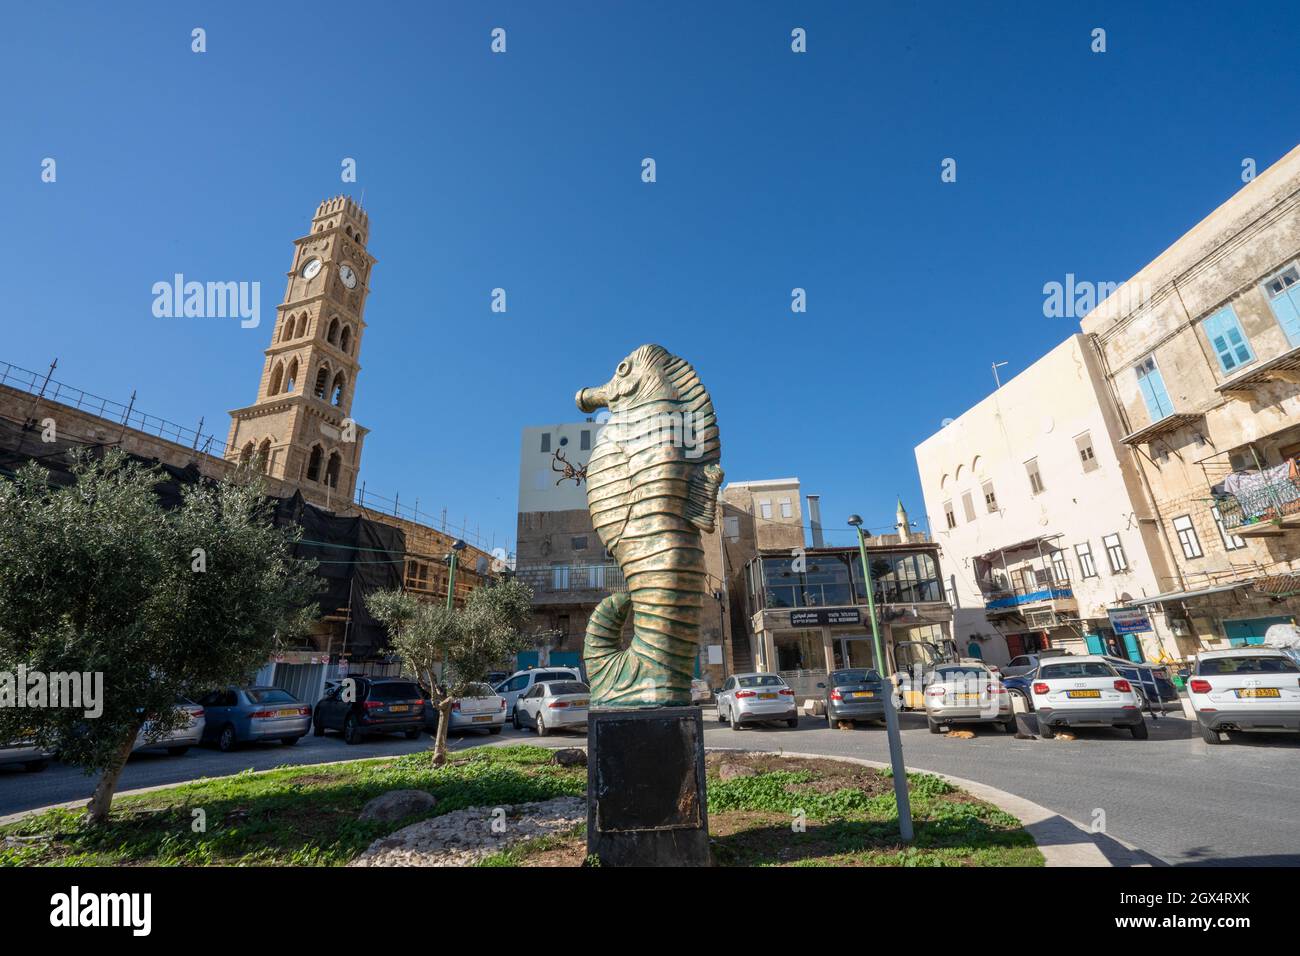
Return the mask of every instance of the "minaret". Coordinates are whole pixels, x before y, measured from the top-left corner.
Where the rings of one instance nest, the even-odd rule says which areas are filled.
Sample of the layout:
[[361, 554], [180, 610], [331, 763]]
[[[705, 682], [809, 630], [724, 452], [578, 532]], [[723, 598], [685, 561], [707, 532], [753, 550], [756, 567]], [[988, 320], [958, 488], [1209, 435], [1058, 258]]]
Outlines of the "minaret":
[[365, 327], [363, 317], [371, 270], [376, 260], [365, 250], [370, 227], [366, 213], [350, 197], [338, 196], [319, 204], [308, 234], [296, 240], [285, 293], [277, 313], [254, 404], [231, 411], [232, 421], [226, 454], [228, 459], [259, 462], [264, 472], [298, 486], [311, 502], [331, 507], [353, 495], [366, 430], [351, 420], [350, 412], [360, 366], [358, 358]]
[[907, 513], [901, 500], [901, 495], [897, 501], [896, 520], [896, 527], [900, 543], [910, 543], [910, 525]]

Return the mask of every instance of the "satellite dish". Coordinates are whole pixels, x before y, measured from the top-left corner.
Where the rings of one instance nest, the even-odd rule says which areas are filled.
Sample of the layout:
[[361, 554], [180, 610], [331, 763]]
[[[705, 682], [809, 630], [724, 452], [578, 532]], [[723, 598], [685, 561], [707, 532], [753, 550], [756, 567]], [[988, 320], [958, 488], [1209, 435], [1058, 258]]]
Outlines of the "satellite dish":
[[944, 428], [952, 424], [956, 420], [950, 417], [942, 419], [941, 424], [941, 428]]

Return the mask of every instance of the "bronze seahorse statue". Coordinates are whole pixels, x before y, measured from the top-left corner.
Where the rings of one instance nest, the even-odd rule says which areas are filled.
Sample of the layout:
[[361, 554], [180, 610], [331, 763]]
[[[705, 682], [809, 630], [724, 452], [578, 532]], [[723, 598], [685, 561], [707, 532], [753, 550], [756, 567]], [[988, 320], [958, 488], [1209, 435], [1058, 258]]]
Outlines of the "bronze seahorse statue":
[[[710, 396], [690, 364], [657, 345], [642, 345], [623, 360], [607, 384], [577, 392], [577, 407], [587, 413], [608, 407], [611, 415], [601, 430], [586, 467], [588, 505], [595, 529], [626, 578], [628, 591], [609, 595], [594, 609], [586, 629], [584, 654], [594, 707], [685, 706], [691, 704], [690, 687], [698, 647], [700, 619], [707, 589], [701, 533], [714, 530], [716, 499], [723, 478], [717, 422]], [[633, 634], [629, 647], [621, 649], [621, 633], [630, 613], [633, 617]]]

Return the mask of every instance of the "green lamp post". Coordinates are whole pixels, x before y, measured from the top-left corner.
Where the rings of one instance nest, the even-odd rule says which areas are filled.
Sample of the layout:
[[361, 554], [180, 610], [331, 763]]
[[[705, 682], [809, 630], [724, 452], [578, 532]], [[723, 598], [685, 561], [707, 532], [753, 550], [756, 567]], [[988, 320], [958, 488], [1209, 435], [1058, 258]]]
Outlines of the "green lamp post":
[[451, 610], [454, 606], [454, 591], [458, 554], [467, 547], [467, 543], [460, 539], [456, 539], [451, 546], [451, 551], [445, 556], [444, 561], [450, 566], [447, 599], [447, 609]]

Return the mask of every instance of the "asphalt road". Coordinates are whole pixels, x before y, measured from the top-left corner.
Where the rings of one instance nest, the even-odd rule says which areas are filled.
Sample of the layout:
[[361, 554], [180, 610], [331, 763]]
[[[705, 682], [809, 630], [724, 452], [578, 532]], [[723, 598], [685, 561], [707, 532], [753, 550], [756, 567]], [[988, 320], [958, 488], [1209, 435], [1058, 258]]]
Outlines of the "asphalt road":
[[[977, 729], [973, 740], [930, 735], [921, 716], [903, 715], [903, 746], [907, 766], [972, 779], [1016, 794], [1087, 825], [1103, 811], [1106, 834], [1149, 853], [1152, 863], [1215, 865], [1300, 865], [1300, 738], [1257, 735], [1246, 742], [1209, 746], [1201, 740], [1194, 724], [1178, 716], [1151, 721], [1151, 739], [1137, 742], [1126, 731], [1080, 731], [1077, 740], [1018, 740], [993, 729]], [[294, 748], [275, 744], [246, 746], [231, 754], [197, 747], [181, 758], [149, 753], [134, 756], [123, 773], [120, 790], [167, 784], [258, 769], [406, 753], [429, 748], [431, 739], [378, 738], [352, 747], [333, 734], [323, 738], [306, 737]], [[707, 747], [800, 752], [888, 761], [888, 747], [884, 728], [869, 725], [850, 730], [829, 730], [824, 719], [804, 718], [797, 729], [776, 725], [734, 731], [715, 722], [714, 711], [705, 709]], [[0, 815], [88, 797], [94, 782], [76, 770], [56, 763], [33, 775], [16, 768], [0, 768]], [[506, 729], [500, 737], [474, 734], [451, 738], [452, 748], [537, 740], [531, 732]], [[555, 747], [585, 742], [581, 735], [560, 734], [540, 741]]]

